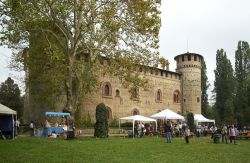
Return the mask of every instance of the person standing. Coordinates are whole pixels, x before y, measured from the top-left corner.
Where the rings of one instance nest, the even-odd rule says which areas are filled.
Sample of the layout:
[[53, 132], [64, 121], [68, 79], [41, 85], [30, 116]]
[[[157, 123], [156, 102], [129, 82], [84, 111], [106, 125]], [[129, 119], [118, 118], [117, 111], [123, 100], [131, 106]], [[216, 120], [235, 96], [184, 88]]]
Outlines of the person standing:
[[166, 122], [164, 127], [165, 131], [165, 135], [167, 140], [167, 143], [172, 143], [172, 133], [171, 124], [169, 120], [168, 119], [167, 124]]
[[228, 138], [227, 137], [227, 126], [224, 124], [221, 131], [222, 135], [222, 143], [224, 143], [224, 138], [227, 145], [228, 142], [227, 141]]
[[183, 134], [186, 144], [189, 144], [189, 142], [190, 130], [188, 126], [186, 126], [184, 130], [184, 133]]
[[34, 122], [32, 121], [30, 121], [29, 127], [30, 131], [30, 135], [33, 136], [34, 136]]
[[233, 124], [229, 129], [230, 142], [231, 144], [233, 139], [234, 140], [234, 144], [236, 144], [236, 130]]
[[20, 121], [18, 120], [15, 121], [16, 130], [16, 134], [17, 136], [20, 132]]

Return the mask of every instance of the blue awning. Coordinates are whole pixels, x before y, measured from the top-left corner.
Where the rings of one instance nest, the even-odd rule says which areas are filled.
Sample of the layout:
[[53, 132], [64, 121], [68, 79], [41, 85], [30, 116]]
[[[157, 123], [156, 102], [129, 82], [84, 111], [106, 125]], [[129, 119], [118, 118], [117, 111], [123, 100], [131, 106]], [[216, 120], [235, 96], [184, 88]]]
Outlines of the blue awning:
[[70, 116], [70, 113], [60, 112], [45, 112], [45, 116], [58, 116], [65, 117]]

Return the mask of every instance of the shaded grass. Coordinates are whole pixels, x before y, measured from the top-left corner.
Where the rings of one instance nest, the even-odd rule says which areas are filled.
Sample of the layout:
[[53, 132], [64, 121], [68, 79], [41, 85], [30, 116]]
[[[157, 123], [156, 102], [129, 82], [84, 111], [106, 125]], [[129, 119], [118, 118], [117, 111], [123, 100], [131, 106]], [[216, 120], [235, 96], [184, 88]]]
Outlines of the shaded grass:
[[250, 141], [246, 140], [237, 141], [238, 145], [228, 144], [213, 144], [209, 138], [196, 138], [190, 139], [190, 144], [185, 144], [183, 138], [175, 138], [172, 144], [168, 144], [164, 138], [149, 137], [133, 139], [129, 138], [111, 137], [107, 139], [98, 139], [87, 137], [82, 137], [74, 140], [54, 139], [49, 139], [30, 137], [20, 138], [13, 141], [12, 140], [4, 141], [0, 141], [0, 162], [131, 162], [206, 162], [216, 163], [214, 162], [250, 163]]

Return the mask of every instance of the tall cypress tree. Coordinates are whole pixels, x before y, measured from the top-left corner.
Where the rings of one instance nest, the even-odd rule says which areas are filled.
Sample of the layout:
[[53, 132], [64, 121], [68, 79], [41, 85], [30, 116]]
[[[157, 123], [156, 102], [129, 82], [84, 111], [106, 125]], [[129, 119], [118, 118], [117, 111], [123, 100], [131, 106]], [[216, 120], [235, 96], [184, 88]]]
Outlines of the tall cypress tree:
[[235, 55], [235, 75], [237, 83], [236, 91], [235, 104], [235, 111], [239, 125], [243, 125], [247, 123], [249, 121], [247, 117], [250, 107], [248, 100], [249, 101], [247, 94], [248, 85], [250, 85], [248, 79], [248, 75], [250, 71], [250, 50], [249, 45], [247, 42], [243, 41], [239, 41]]
[[206, 116], [207, 117], [209, 113], [208, 112], [208, 105], [209, 105], [208, 101], [208, 97], [207, 90], [209, 86], [207, 74], [207, 70], [205, 61], [203, 59], [202, 61], [201, 76], [201, 92], [202, 90], [201, 94], [202, 92], [201, 97], [201, 110], [202, 114]]
[[234, 113], [233, 115], [234, 108], [233, 104], [234, 94], [234, 89], [235, 83], [233, 73], [233, 69], [230, 61], [227, 57], [226, 53], [222, 48], [221, 50], [217, 50], [216, 59], [216, 68], [214, 72], [215, 72], [214, 92], [216, 93], [216, 97], [215, 108], [217, 112], [218, 116], [218, 119], [219, 123], [232, 123], [234, 120]]

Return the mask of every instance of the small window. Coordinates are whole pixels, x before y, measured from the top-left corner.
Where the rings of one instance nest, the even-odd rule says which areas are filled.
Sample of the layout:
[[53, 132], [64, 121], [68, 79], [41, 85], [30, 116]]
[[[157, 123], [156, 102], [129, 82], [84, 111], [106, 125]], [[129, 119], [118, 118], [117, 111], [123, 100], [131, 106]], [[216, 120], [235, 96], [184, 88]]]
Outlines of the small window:
[[141, 73], [143, 71], [142, 67], [140, 67], [139, 70]]
[[197, 56], [195, 55], [194, 57], [194, 61], [197, 61]]
[[177, 89], [175, 92], [174, 90], [174, 96], [173, 99], [174, 97], [173, 101], [174, 99], [174, 103], [179, 103], [180, 101], [180, 93]]
[[199, 97], [197, 97], [197, 103], [201, 102], [200, 101]]
[[120, 97], [120, 92], [117, 88], [116, 93], [116, 97]]
[[164, 72], [162, 70], [161, 72], [161, 76], [163, 76]]
[[186, 99], [184, 99], [184, 102], [186, 102]]
[[168, 77], [168, 73], [166, 71], [165, 76], [166, 77]]
[[133, 109], [132, 114], [133, 115], [139, 115], [139, 110], [137, 109]]
[[159, 101], [157, 102], [162, 101], [162, 93], [160, 89], [158, 89], [156, 93], [156, 101]]
[[182, 57], [182, 61], [185, 61], [184, 54]]
[[188, 61], [191, 61], [191, 55], [188, 55]]

